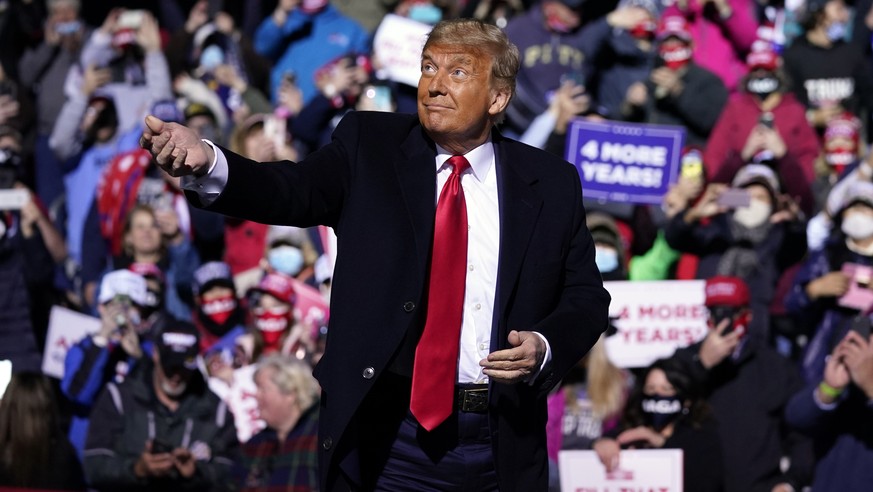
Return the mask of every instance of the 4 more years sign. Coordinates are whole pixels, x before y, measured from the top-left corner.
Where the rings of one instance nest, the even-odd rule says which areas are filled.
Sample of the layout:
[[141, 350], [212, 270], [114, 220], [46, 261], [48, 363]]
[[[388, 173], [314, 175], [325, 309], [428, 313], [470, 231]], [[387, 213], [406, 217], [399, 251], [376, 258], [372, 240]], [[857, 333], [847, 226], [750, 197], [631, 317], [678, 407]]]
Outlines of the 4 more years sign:
[[606, 339], [606, 350], [611, 361], [619, 367], [646, 367], [659, 358], [671, 356], [676, 348], [687, 346], [703, 338], [707, 332], [707, 312], [704, 306], [704, 280], [675, 280], [667, 281], [604, 282], [604, 286], [612, 297], [609, 314], [618, 332]]
[[578, 119], [572, 122], [568, 130], [565, 159], [576, 167], [582, 180], [585, 198], [627, 203], [660, 204], [670, 185], [677, 181], [685, 135], [684, 127], [673, 126], [589, 121]]

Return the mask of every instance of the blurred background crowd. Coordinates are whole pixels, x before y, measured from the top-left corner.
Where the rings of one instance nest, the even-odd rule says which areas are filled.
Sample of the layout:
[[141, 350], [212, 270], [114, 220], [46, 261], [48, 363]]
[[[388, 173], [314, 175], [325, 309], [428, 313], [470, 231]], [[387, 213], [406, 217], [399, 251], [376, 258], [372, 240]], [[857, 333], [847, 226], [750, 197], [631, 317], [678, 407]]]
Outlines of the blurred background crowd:
[[[72, 0], [0, 0], [0, 280], [0, 360], [10, 360], [13, 376], [0, 403], [0, 485], [79, 490], [316, 490], [318, 388], [310, 373], [325, 347], [335, 240], [330, 229], [268, 226], [190, 208], [176, 180], [159, 171], [138, 144], [146, 114], [187, 125], [209, 140], [257, 161], [299, 160], [328, 141], [337, 121], [349, 110], [416, 112], [416, 89], [392, 76], [392, 58], [372, 49], [380, 24], [400, 18], [426, 26], [453, 17], [475, 17], [503, 28], [521, 52], [521, 69], [502, 133], [564, 156], [568, 127], [574, 119], [677, 125], [687, 130], [680, 176], [658, 207], [585, 199], [598, 267], [605, 280], [705, 279], [710, 331], [704, 339], [647, 368], [621, 369], [611, 363], [600, 343], [563, 382], [549, 401], [553, 486], [558, 487], [557, 451], [594, 448], [607, 470], [618, 467], [622, 448], [677, 448], [685, 450], [685, 484], [688, 491], [868, 490], [873, 480], [873, 346], [869, 340], [873, 285], [873, 161], [868, 152], [873, 102], [873, 0], [247, 0], [182, 0], [95, 2]], [[59, 308], [92, 317], [93, 334], [67, 344], [61, 379], [41, 376], [50, 314]]]

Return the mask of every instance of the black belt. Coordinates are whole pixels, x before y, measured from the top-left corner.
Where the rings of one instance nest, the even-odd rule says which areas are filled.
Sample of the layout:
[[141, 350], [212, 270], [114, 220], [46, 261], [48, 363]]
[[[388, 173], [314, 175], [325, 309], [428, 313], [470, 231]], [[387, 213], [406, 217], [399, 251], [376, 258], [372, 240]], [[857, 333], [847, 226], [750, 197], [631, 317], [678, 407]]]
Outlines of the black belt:
[[456, 410], [464, 412], [481, 413], [486, 413], [488, 409], [488, 384], [460, 384], [456, 385], [455, 402], [455, 406]]

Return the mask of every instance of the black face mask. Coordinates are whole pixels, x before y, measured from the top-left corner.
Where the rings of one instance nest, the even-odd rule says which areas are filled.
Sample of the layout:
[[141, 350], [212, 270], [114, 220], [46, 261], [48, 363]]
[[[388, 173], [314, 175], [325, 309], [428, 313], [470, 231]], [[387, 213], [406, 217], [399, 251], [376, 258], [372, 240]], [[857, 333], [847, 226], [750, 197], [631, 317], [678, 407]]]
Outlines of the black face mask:
[[652, 426], [656, 431], [660, 431], [680, 416], [683, 409], [682, 401], [678, 396], [668, 397], [664, 397], [657, 395], [646, 395], [642, 402], [642, 410], [648, 424]]
[[757, 96], [763, 100], [771, 94], [780, 89], [781, 84], [778, 78], [770, 74], [751, 76], [746, 83], [746, 89], [748, 92]]

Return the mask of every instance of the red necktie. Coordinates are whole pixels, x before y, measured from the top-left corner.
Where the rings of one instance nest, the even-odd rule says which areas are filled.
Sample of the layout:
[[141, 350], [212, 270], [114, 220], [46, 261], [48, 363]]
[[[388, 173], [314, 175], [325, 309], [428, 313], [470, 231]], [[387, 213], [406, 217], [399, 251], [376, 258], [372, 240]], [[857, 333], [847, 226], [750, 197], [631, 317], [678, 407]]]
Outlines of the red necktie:
[[410, 409], [420, 424], [429, 431], [441, 424], [453, 411], [454, 394], [459, 348], [466, 278], [467, 244], [467, 214], [463, 190], [460, 183], [460, 176], [469, 166], [469, 162], [462, 156], [453, 156], [447, 161], [453, 168], [451, 173], [440, 194], [436, 209], [435, 225], [428, 294], [428, 303], [425, 327], [416, 349], [413, 372]]

